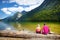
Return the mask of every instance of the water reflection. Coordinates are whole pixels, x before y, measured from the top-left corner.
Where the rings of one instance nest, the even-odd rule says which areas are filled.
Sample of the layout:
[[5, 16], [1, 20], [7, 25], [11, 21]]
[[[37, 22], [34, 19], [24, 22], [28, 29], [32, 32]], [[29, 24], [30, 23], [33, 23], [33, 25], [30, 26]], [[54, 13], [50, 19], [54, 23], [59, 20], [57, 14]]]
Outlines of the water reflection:
[[34, 23], [34, 27], [31, 23], [25, 22], [10, 22], [9, 24], [16, 28], [16, 29], [21, 31], [22, 30], [34, 31], [32, 30], [36, 31], [35, 30], [36, 25]]
[[[20, 31], [24, 29], [25, 30], [26, 30], [30, 31], [35, 32], [38, 22], [10, 22], [8, 23], [4, 22], [0, 22], [0, 30], [14, 30], [14, 31], [18, 30], [16, 31], [20, 30]], [[51, 23], [47, 22], [47, 24], [53, 32], [58, 33], [56, 34], [60, 34], [60, 23], [53, 23], [55, 22]], [[41, 25], [41, 29], [44, 23], [42, 22], [38, 23]]]
[[14, 26], [16, 29], [21, 31], [22, 30], [34, 31], [35, 31], [37, 23], [35, 24], [36, 23], [26, 22], [11, 22], [10, 25]]
[[18, 30], [22, 30], [26, 28], [22, 26], [24, 25], [20, 25], [22, 24], [18, 22], [1, 22], [0, 20], [0, 31], [3, 30], [13, 30], [17, 31]]
[[18, 30], [22, 30], [22, 26], [21, 23], [17, 22], [10, 22], [12, 23], [8, 23], [17, 29]]
[[18, 28], [19, 27], [20, 29], [21, 26], [22, 25], [17, 22], [16, 23]]
[[0, 22], [0, 30], [15, 30], [15, 28], [7, 23], [3, 22]]

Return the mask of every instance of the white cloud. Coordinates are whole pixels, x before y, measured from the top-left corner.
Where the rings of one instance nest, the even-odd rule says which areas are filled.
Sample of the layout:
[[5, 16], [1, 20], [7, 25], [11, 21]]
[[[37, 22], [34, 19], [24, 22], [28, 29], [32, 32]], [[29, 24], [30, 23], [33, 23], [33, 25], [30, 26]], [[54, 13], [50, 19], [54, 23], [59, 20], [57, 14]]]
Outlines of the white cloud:
[[25, 12], [26, 10], [27, 12], [32, 10], [41, 5], [39, 4], [36, 5], [25, 8]]
[[22, 9], [26, 11], [30, 11], [35, 8], [39, 6], [43, 3], [44, 0], [10, 0], [10, 3], [15, 2], [19, 5], [29, 5], [29, 7], [23, 8]]
[[20, 6], [16, 9], [20, 12], [24, 10], [22, 6], [21, 8]]
[[11, 12], [9, 12], [7, 8], [2, 8], [1, 10], [6, 14], [11, 14]]
[[31, 5], [35, 4], [40, 3], [45, 0], [10, 0], [10, 3], [15, 2], [20, 5]]
[[10, 14], [15, 12], [19, 12], [23, 11], [23, 8], [19, 6], [20, 7], [14, 7], [4, 8], [0, 9], [6, 14], [9, 14], [10, 16]]
[[[28, 5], [30, 6], [25, 8], [25, 6], [23, 9], [23, 6], [14, 7], [4, 8], [1, 9], [3, 12], [10, 15], [11, 13], [18, 12], [22, 12], [23, 10], [27, 11], [27, 12], [32, 10], [33, 9], [34, 9], [42, 4], [44, 0], [10, 0], [9, 3], [15, 2], [19, 5]], [[17, 6], [16, 4], [15, 6]]]
[[16, 0], [16, 3], [22, 5], [29, 5], [36, 4], [37, 1], [35, 0]]
[[20, 7], [12, 7], [8, 8], [8, 11], [13, 12], [19, 12], [23, 11], [23, 8], [19, 6]]

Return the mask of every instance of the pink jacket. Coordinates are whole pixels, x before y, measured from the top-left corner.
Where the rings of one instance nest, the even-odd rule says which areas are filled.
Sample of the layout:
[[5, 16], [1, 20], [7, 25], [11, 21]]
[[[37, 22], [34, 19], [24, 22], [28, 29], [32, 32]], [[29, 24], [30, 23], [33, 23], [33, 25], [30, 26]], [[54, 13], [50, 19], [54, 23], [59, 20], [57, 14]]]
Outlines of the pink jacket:
[[50, 31], [49, 27], [46, 25], [44, 25], [42, 31], [43, 34], [48, 34]]

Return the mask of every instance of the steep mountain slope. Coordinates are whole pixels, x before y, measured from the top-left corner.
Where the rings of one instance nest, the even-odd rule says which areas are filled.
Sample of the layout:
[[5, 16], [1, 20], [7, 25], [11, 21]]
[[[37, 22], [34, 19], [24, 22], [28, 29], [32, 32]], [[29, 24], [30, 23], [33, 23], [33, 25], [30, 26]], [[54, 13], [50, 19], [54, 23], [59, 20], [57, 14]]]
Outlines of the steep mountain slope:
[[60, 21], [60, 0], [45, 0], [40, 6], [28, 12], [22, 11], [24, 12], [18, 13], [20, 12], [15, 13], [14, 15], [4, 19], [2, 20], [7, 21]]
[[18, 12], [16, 13], [15, 14], [4, 19], [2, 20], [4, 21], [8, 21], [6, 22], [11, 21], [15, 21], [19, 19], [22, 15], [22, 14]]
[[21, 17], [18, 21], [59, 21], [60, 19], [60, 0], [45, 0], [42, 5], [33, 10], [29, 12], [25, 15]]

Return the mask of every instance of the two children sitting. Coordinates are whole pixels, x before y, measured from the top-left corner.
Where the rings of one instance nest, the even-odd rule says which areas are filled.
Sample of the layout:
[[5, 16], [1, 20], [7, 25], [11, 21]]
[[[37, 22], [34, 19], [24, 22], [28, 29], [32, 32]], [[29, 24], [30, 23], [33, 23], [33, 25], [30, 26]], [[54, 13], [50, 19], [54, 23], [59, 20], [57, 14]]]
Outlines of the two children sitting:
[[51, 33], [50, 32], [50, 30], [49, 28], [45, 23], [42, 29], [41, 31], [41, 29], [39, 23], [36, 29], [36, 33], [47, 34]]

